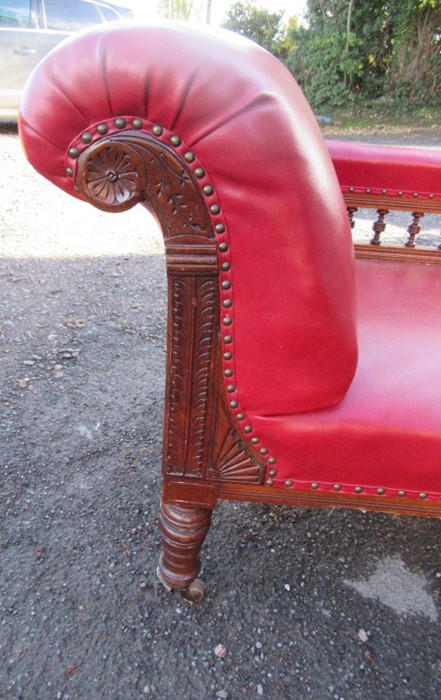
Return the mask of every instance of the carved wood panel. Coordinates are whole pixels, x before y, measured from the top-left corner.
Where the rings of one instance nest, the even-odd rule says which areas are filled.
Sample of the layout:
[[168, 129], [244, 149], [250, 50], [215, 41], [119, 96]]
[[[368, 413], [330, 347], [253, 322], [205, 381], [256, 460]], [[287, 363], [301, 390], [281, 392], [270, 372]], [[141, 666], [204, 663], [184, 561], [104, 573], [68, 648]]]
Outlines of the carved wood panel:
[[170, 147], [146, 134], [129, 131], [100, 140], [82, 152], [78, 160], [77, 186], [84, 197], [96, 206], [107, 211], [122, 211], [141, 202], [153, 210], [161, 225], [165, 242], [168, 280], [168, 334], [166, 399], [164, 433], [163, 471], [166, 477], [219, 482], [223, 481], [254, 484], [264, 483], [264, 467], [252, 448], [242, 440], [223, 399], [224, 386], [220, 369], [220, 310], [216, 243], [210, 216], [197, 180], [187, 165]]

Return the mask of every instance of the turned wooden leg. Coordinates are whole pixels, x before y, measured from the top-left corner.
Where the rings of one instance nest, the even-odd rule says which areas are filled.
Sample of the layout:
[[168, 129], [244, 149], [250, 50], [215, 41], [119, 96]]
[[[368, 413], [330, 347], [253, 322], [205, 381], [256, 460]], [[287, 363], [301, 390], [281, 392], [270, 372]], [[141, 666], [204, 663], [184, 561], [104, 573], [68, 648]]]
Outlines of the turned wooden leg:
[[187, 508], [161, 503], [160, 514], [160, 525], [163, 542], [163, 551], [160, 558], [159, 567], [159, 577], [166, 586], [179, 590], [189, 599], [200, 600], [203, 595], [203, 585], [197, 578], [200, 568], [200, 562], [199, 553], [210, 526], [212, 510], [205, 508]]

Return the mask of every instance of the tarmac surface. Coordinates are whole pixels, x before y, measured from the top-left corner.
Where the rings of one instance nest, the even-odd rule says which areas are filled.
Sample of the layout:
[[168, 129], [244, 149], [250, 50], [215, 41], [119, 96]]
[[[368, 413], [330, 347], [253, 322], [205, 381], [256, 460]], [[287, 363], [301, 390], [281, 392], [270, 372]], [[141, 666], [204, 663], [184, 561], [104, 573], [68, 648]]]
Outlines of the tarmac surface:
[[[24, 159], [14, 131], [0, 133], [0, 276], [1, 407], [0, 482], [0, 700], [202, 700], [264, 698], [271, 700], [436, 700], [441, 697], [441, 521], [336, 510], [313, 510], [230, 503], [219, 503], [203, 552], [204, 601], [192, 606], [165, 590], [154, 576], [160, 548], [157, 514], [159, 502], [164, 375], [166, 294], [162, 241], [153, 223], [142, 209], [115, 216], [105, 214], [69, 198], [33, 172]], [[416, 141], [440, 146], [439, 132], [416, 136]]]

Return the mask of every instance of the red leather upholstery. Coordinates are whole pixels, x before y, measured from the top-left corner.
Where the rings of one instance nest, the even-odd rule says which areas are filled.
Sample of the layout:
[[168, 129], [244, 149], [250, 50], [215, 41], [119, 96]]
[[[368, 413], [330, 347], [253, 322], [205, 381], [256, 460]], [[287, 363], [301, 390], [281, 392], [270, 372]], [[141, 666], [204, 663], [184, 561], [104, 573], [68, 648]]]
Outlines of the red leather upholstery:
[[387, 146], [375, 146], [348, 142], [327, 140], [327, 144], [343, 192], [364, 193], [367, 189], [373, 194], [386, 194], [399, 197], [429, 199], [441, 203], [441, 151]]
[[336, 485], [342, 493], [354, 494], [355, 487], [362, 487], [364, 495], [377, 494], [377, 488], [386, 496], [397, 496], [399, 491], [405, 491], [408, 498], [418, 498], [421, 492], [427, 493], [427, 500], [439, 500], [441, 493], [441, 387], [439, 375], [441, 363], [441, 328], [439, 306], [441, 295], [441, 270], [438, 265], [428, 266], [407, 263], [357, 260], [357, 270], [359, 309], [359, 363], [353, 383], [344, 400], [335, 408], [293, 416], [250, 416], [255, 429], [277, 457], [276, 474], [272, 478], [275, 486], [283, 486], [288, 479], [290, 488], [310, 489], [312, 484], [321, 491], [332, 491]]
[[342, 399], [351, 383], [357, 362], [353, 253], [346, 212], [331, 160], [308, 104], [289, 73], [276, 59], [249, 41], [221, 30], [199, 30], [187, 25], [170, 23], [156, 26], [113, 25], [88, 31], [63, 43], [43, 61], [32, 76], [21, 109], [20, 132], [26, 154], [38, 171], [76, 197], [73, 178], [66, 175], [66, 165], [76, 167], [66, 154], [72, 143], [81, 148], [80, 136], [87, 130], [98, 140], [96, 124], [122, 116], [129, 126], [133, 117], [142, 119], [150, 133], [153, 122], [180, 136], [206, 170], [221, 205], [219, 220], [226, 224], [225, 240], [230, 246], [231, 271], [225, 273], [232, 282], [232, 343], [228, 347], [234, 354], [234, 393], [229, 394], [253, 413], [278, 415], [308, 411], [336, 404]]

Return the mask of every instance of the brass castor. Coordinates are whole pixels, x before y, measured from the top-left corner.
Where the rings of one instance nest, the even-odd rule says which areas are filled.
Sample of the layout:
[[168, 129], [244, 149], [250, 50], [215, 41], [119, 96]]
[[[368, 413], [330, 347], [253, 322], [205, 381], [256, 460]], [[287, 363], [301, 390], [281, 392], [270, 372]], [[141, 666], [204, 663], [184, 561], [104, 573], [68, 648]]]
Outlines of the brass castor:
[[191, 603], [199, 602], [203, 599], [205, 590], [205, 585], [202, 579], [196, 578], [184, 589], [174, 588], [165, 580], [161, 573], [159, 565], [156, 570], [157, 578], [165, 589], [169, 592], [178, 591], [184, 600]]

